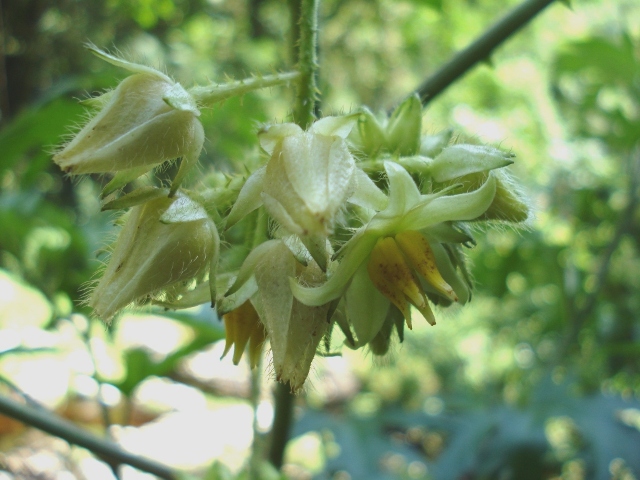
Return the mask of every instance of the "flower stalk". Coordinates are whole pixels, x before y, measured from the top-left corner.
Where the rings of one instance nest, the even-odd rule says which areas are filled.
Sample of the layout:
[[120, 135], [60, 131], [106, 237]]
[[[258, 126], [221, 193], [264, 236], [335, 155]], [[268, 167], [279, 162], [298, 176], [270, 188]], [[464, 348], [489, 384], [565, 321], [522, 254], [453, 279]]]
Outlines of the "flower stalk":
[[197, 86], [188, 90], [199, 105], [206, 106], [210, 106], [236, 96], [240, 96], [255, 90], [277, 86], [285, 86], [295, 81], [301, 77], [300, 72], [295, 71], [261, 76], [219, 84], [214, 84], [206, 86]]

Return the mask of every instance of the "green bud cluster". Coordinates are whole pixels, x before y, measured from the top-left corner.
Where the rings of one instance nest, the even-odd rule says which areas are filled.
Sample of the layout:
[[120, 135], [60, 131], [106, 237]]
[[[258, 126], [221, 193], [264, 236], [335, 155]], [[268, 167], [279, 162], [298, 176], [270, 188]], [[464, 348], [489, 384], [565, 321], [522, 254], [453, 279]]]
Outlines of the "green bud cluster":
[[[331, 334], [338, 327], [348, 348], [369, 348], [374, 355], [385, 355], [396, 335], [401, 342], [414, 317], [422, 316], [431, 324], [437, 323], [433, 308], [468, 303], [473, 286], [462, 249], [476, 245], [469, 226], [482, 221], [522, 223], [530, 216], [527, 202], [503, 168], [513, 163], [513, 155], [488, 146], [451, 144], [451, 130], [428, 136], [422, 134], [422, 107], [417, 96], [408, 97], [390, 116], [376, 116], [365, 107], [350, 115], [324, 117], [304, 130], [293, 122], [263, 126], [257, 134], [264, 154], [240, 167], [246, 174], [226, 175], [213, 171], [191, 190], [180, 188], [187, 172], [197, 162], [204, 139], [199, 107], [257, 88], [287, 83], [297, 78], [297, 72], [228, 83], [186, 89], [159, 71], [114, 57], [91, 47], [99, 57], [134, 73], [112, 91], [87, 103], [100, 111], [53, 159], [69, 175], [96, 173], [113, 175], [103, 192], [103, 208], [126, 210], [110, 259], [87, 301], [97, 316], [108, 322], [130, 304], [155, 304], [167, 308], [185, 308], [209, 302], [225, 322], [228, 335], [225, 354], [234, 346], [233, 362], [237, 364], [248, 347], [251, 367], [257, 365], [266, 339], [271, 348], [275, 376], [296, 390], [302, 388], [319, 347], [331, 347]], [[138, 187], [126, 194], [118, 193], [122, 187], [159, 165], [179, 158], [183, 160], [170, 188]]]

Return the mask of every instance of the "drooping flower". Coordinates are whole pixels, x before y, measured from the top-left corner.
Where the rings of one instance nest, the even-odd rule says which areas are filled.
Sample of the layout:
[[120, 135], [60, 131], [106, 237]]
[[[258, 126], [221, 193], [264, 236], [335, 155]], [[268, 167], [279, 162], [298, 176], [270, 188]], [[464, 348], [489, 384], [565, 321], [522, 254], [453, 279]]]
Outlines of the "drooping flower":
[[322, 305], [344, 296], [346, 316], [357, 337], [356, 347], [362, 346], [375, 338], [385, 322], [391, 303], [402, 313], [409, 327], [411, 323], [410, 305], [414, 306], [430, 324], [436, 323], [427, 298], [432, 297], [464, 303], [469, 299], [469, 288], [443, 243], [445, 238], [459, 237], [462, 242], [466, 236], [455, 228], [451, 222], [473, 220], [482, 215], [492, 203], [496, 190], [496, 180], [491, 174], [478, 189], [467, 193], [451, 194], [451, 189], [428, 195], [421, 194], [408, 172], [396, 162], [384, 162], [389, 184], [389, 199], [387, 207], [378, 213], [350, 239], [340, 252], [339, 264], [325, 284], [315, 287], [305, 286], [291, 279], [291, 287], [295, 297], [306, 305]]
[[[248, 255], [239, 271], [234, 283], [217, 305], [219, 313], [227, 316], [228, 312], [234, 312], [248, 301], [250, 301], [266, 330], [272, 351], [274, 372], [277, 380], [290, 385], [293, 391], [298, 391], [303, 385], [307, 377], [319, 343], [331, 325], [329, 318], [330, 303], [313, 306], [305, 305], [294, 298], [289, 285], [289, 277], [296, 278], [308, 285], [320, 285], [326, 276], [310, 257], [306, 266], [297, 261], [290, 248], [283, 239], [265, 241]], [[287, 239], [295, 242], [292, 236]]]
[[127, 214], [127, 218], [117, 239], [109, 262], [97, 286], [91, 294], [88, 302], [96, 315], [105, 321], [109, 321], [121, 309], [134, 302], [139, 302], [164, 291], [180, 292], [191, 279], [199, 280], [208, 272], [215, 271], [219, 246], [219, 237], [215, 226], [201, 205], [179, 192], [174, 198], [163, 196], [134, 207]]
[[102, 108], [98, 114], [89, 121], [62, 150], [55, 154], [53, 159], [64, 171], [72, 175], [96, 173], [114, 173], [117, 177], [108, 190], [112, 191], [166, 161], [182, 158], [182, 163], [171, 190], [173, 194], [189, 167], [196, 163], [204, 141], [204, 130], [198, 118], [200, 114], [194, 99], [183, 87], [158, 70], [142, 65], [128, 62], [91, 47], [92, 51], [102, 59], [135, 73], [122, 81], [116, 89], [86, 103]]

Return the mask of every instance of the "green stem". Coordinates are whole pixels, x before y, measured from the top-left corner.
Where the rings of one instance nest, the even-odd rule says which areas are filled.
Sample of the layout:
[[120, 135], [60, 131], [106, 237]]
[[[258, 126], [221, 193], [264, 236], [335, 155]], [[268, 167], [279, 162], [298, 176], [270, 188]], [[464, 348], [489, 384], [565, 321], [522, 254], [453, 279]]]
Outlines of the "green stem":
[[0, 395], [0, 413], [8, 416], [79, 446], [83, 447], [102, 457], [111, 465], [126, 464], [166, 480], [176, 480], [177, 476], [166, 466], [122, 450], [119, 446], [112, 442], [104, 440], [90, 433], [59, 417], [47, 410], [20, 404], [6, 397]]
[[197, 103], [201, 105], [209, 106], [235, 96], [239, 96], [258, 89], [289, 84], [300, 77], [299, 72], [288, 72], [278, 74], [256, 77], [220, 84], [216, 84], [205, 86], [197, 86], [190, 89], [189, 93], [195, 98]]
[[[292, 12], [300, 11], [300, 20], [298, 26], [299, 37], [298, 44], [298, 70], [300, 74], [297, 84], [297, 92], [294, 110], [294, 119], [297, 125], [306, 130], [315, 119], [315, 109], [318, 93], [316, 80], [318, 65], [316, 55], [318, 24], [317, 26], [318, 0], [300, 0], [297, 5], [292, 1], [290, 5]], [[275, 414], [271, 434], [271, 440], [269, 452], [269, 461], [278, 469], [282, 467], [286, 445], [289, 439], [291, 426], [293, 419], [294, 396], [290, 384], [284, 384], [278, 383], [275, 392]]]
[[477, 63], [489, 59], [493, 50], [531, 20], [554, 0], [526, 0], [508, 13], [491, 27], [481, 36], [460, 52], [418, 87], [416, 91], [419, 95], [423, 106], [427, 104], [464, 74]]
[[307, 129], [315, 119], [315, 106], [318, 92], [316, 82], [316, 78], [318, 66], [316, 54], [318, 28], [317, 23], [318, 0], [301, 0], [300, 7], [298, 69], [300, 76], [297, 83], [298, 87], [294, 115], [295, 122], [303, 129]]
[[283, 464], [284, 454], [287, 443], [289, 439], [291, 426], [293, 418], [293, 410], [295, 397], [291, 392], [291, 386], [288, 384], [278, 383], [274, 394], [275, 400], [275, 414], [271, 434], [269, 454], [269, 461], [275, 468], [280, 469]]

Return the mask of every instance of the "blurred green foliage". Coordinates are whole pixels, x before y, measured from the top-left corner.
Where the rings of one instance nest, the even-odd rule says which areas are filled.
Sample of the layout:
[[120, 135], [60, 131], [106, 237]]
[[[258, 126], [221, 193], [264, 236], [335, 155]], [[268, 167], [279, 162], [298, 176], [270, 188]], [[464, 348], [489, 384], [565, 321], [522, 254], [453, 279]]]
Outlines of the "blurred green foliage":
[[[320, 479], [366, 479], [640, 478], [640, 403], [640, 207], [640, 29], [640, 5], [632, 0], [574, 2], [573, 11], [556, 4], [496, 52], [491, 68], [481, 65], [451, 87], [425, 111], [425, 123], [430, 134], [453, 126], [457, 136], [495, 144], [517, 154], [515, 173], [526, 186], [537, 215], [526, 231], [478, 232], [478, 245], [472, 252], [477, 289], [472, 305], [443, 317], [436, 328], [417, 327], [384, 365], [356, 367], [361, 387], [355, 397], [330, 405], [310, 391], [308, 408], [296, 426], [296, 436], [316, 431], [322, 462], [313, 474]], [[88, 40], [164, 67], [185, 85], [289, 67], [292, 58], [287, 4], [276, 0], [150, 0], [93, 2], [64, 0], [41, 2], [30, 0], [4, 4], [6, 82], [4, 86], [0, 138], [0, 268], [41, 292], [51, 307], [45, 323], [50, 332], [62, 328], [72, 312], [85, 313], [79, 299], [101, 263], [94, 255], [113, 234], [112, 219], [94, 200], [104, 179], [95, 177], [73, 184], [54, 167], [49, 156], [73, 122], [80, 123], [83, 110], [75, 98], [115, 85], [120, 73], [83, 52], [82, 43]], [[344, 112], [364, 103], [374, 110], [389, 109], [516, 1], [474, 0], [327, 0], [322, 3], [320, 44], [322, 113]], [[207, 137], [201, 170], [231, 171], [257, 148], [256, 133], [258, 123], [288, 118], [291, 92], [275, 89], [232, 100], [202, 115]], [[150, 376], [174, 376], [182, 360], [223, 337], [222, 330], [208, 312], [169, 316], [193, 334], [179, 348], [159, 359], [141, 347], [122, 351], [123, 376], [109, 380], [127, 397]], [[230, 478], [218, 465], [205, 478]], [[16, 322], [5, 312], [0, 329], [10, 330]]]

